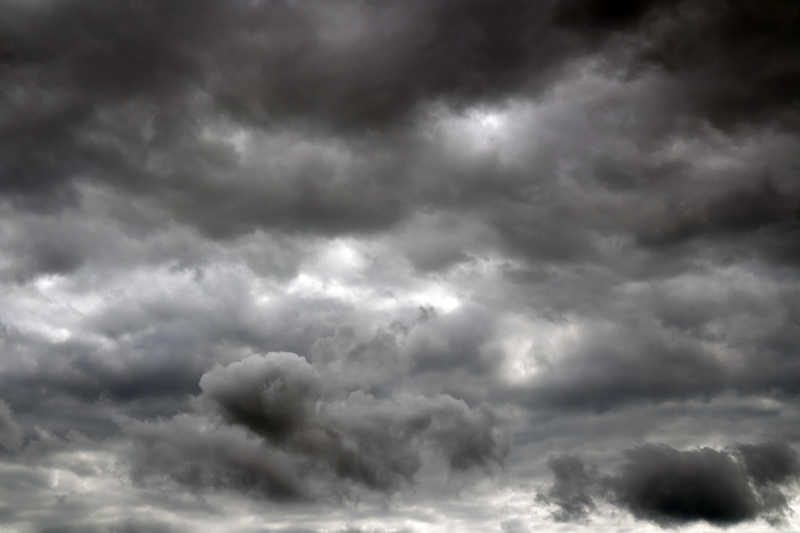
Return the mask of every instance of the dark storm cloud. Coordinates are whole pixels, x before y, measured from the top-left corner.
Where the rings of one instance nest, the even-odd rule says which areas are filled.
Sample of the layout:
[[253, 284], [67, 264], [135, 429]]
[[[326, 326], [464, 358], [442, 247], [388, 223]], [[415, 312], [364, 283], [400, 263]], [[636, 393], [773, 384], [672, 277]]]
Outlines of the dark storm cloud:
[[[9, 71], [35, 83], [54, 80], [53, 93], [68, 101], [77, 95], [75, 109], [85, 109], [88, 99], [81, 101], [82, 95], [113, 101], [143, 94], [152, 98], [169, 98], [171, 93], [194, 88], [205, 89], [235, 113], [246, 113], [245, 119], [258, 121], [282, 114], [295, 114], [305, 119], [323, 119], [343, 125], [384, 127], [413, 109], [420, 100], [442, 98], [459, 100], [499, 95], [515, 89], [530, 77], [532, 66], [539, 73], [558, 66], [573, 48], [552, 29], [550, 3], [534, 7], [524, 2], [509, 2], [501, 7], [479, 0], [466, 2], [367, 3], [342, 1], [329, 5], [303, 5], [284, 1], [216, 3], [142, 3], [110, 2], [101, 6], [91, 2], [45, 3], [32, 6], [11, 3], [4, 27], [4, 66]], [[35, 40], [33, 36], [47, 34], [48, 40]], [[220, 61], [235, 55], [236, 62]]]
[[784, 0], [767, 2], [762, 8], [738, 2], [713, 2], [700, 6], [684, 3], [673, 18], [661, 23], [663, 27], [655, 29], [653, 41], [644, 48], [647, 57], [686, 80], [690, 95], [697, 107], [714, 121], [722, 126], [755, 120], [769, 120], [796, 126], [798, 117], [797, 96], [800, 80], [800, 63], [795, 53], [800, 42], [796, 33], [790, 28], [798, 22], [800, 15], [796, 3]]
[[[5, 184], [11, 197], [28, 198], [34, 206], [46, 202], [61, 203], [72, 189], [71, 181], [89, 179], [138, 194], [161, 196], [158, 190], [179, 193], [163, 197], [170, 209], [215, 235], [233, 234], [260, 224], [325, 231], [385, 226], [401, 218], [414, 198], [396, 182], [405, 172], [398, 161], [370, 167], [366, 172], [383, 176], [378, 180], [355, 176], [337, 184], [324, 185], [325, 166], [305, 164], [293, 174], [294, 188], [286, 189], [276, 184], [238, 195], [227, 186], [189, 175], [242, 174], [230, 149], [202, 138], [203, 128], [226, 117], [272, 126], [287, 118], [348, 129], [377, 128], [381, 131], [423, 106], [440, 101], [455, 108], [503, 99], [552, 82], [571, 58], [587, 52], [586, 39], [569, 7], [506, 1], [502, 7], [480, 0], [466, 2], [358, 3], [312, 6], [273, 1], [189, 4], [71, 2], [10, 5], [4, 27], [9, 93], [5, 103], [7, 131], [17, 133], [6, 142]], [[588, 15], [611, 29], [633, 28], [651, 6], [620, 8], [589, 8]], [[590, 33], [592, 46], [613, 32]], [[380, 140], [372, 151], [386, 151]], [[47, 40], [32, 39], [31, 35], [49, 35]], [[215, 201], [221, 194], [229, 198], [221, 204]]]
[[200, 380], [200, 386], [204, 394], [222, 409], [225, 416], [235, 423], [243, 425], [271, 440], [281, 442], [308, 423], [308, 419], [314, 415], [314, 407], [319, 398], [321, 385], [319, 376], [305, 359], [289, 353], [276, 353], [264, 358], [249, 358], [225, 368], [218, 368], [205, 373]]
[[[460, 400], [444, 395], [429, 397], [399, 393], [383, 399], [358, 391], [341, 390], [334, 374], [320, 375], [305, 359], [290, 353], [269, 353], [213, 369], [201, 377], [199, 403], [212, 414], [218, 410], [226, 424], [220, 425], [209, 418], [180, 415], [168, 422], [134, 424], [129, 431], [142, 455], [134, 460], [136, 476], [143, 480], [165, 474], [175, 481], [198, 489], [230, 488], [247, 492], [266, 484], [258, 490], [271, 499], [302, 499], [322, 497], [314, 483], [334, 483], [331, 489], [337, 491], [335, 480], [351, 481], [373, 490], [392, 491], [412, 482], [422, 464], [421, 450], [428, 449], [442, 455], [453, 472], [501, 464], [508, 450], [499, 420], [487, 408], [472, 408]], [[300, 473], [318, 477], [307, 488]]]
[[[672, 141], [670, 134], [699, 135], [692, 108], [673, 96], [675, 87], [708, 87], [710, 102], [737, 84], [697, 82], [695, 74], [724, 69], [714, 80], [726, 80], [745, 64], [767, 76], [792, 76], [792, 62], [782, 59], [793, 49], [792, 32], [776, 32], [759, 41], [760, 32], [746, 32], [744, 43], [729, 36], [749, 16], [761, 27], [792, 19], [792, 7], [783, 1], [755, 15], [739, 4], [704, 10], [679, 2], [568, 2], [551, 5], [508, 2], [501, 7], [477, 0], [466, 2], [305, 5], [283, 2], [186, 4], [65, 2], [30, 5], [12, 2], [4, 26], [8, 96], [5, 101], [7, 129], [16, 133], [4, 142], [8, 197], [30, 201], [29, 207], [79, 205], [88, 181], [142, 200], [166, 220], [174, 217], [216, 237], [230, 237], [260, 227], [326, 234], [388, 228], [427, 205], [475, 214], [488, 225], [487, 238], [530, 261], [581, 262], [606, 260], [598, 251], [597, 235], [632, 234], [648, 245], [678, 243], [698, 237], [759, 232], [753, 247], [773, 256], [796, 257], [792, 241], [799, 197], [790, 177], [773, 177], [716, 187], [712, 197], [670, 186], [630, 200], [630, 204], [665, 203], [652, 217], [634, 218], [636, 228], [623, 223], [629, 206], [604, 204], [549, 180], [559, 167], [584, 163], [606, 186], [631, 188], [660, 175], [679, 185], [688, 168], [653, 165], [653, 152], [645, 150], [634, 160], [619, 155], [620, 143], [635, 135], [644, 146]], [[554, 140], [520, 171], [475, 161], [418, 168], [427, 148], [407, 131], [433, 103], [455, 110], [540, 95], [536, 88], [557, 86], [571, 75], [571, 60], [606, 54], [610, 65], [635, 59], [649, 65], [664, 63], [651, 49], [669, 50], [676, 27], [690, 36], [699, 54], [685, 54], [675, 68], [637, 71], [632, 84], [652, 76], [662, 81], [649, 98], [618, 96], [604, 106], [638, 109], [632, 114], [649, 118], [620, 122], [615, 114], [587, 106], [596, 119], [591, 144], [601, 146], [610, 126], [620, 137], [586, 158], [585, 124], [555, 124]], [[86, 242], [48, 230], [25, 243], [18, 272], [66, 273], [80, 266], [88, 255]], [[230, 142], [207, 136], [209, 126], [230, 135], [257, 124], [249, 133], [285, 136], [271, 151], [285, 163], [273, 166], [240, 158]], [[424, 270], [468, 257], [464, 248], [436, 246], [436, 257], [421, 243], [409, 248], [409, 257]], [[748, 50], [762, 45], [777, 58], [773, 73], [750, 59]], [[331, 137], [340, 131], [378, 130], [360, 139]], [[790, 96], [773, 94], [775, 104], [791, 110]], [[791, 155], [779, 155], [774, 166], [793, 164]], [[701, 38], [716, 29], [722, 42]], [[726, 62], [697, 59], [721, 56], [726, 44]], [[406, 124], [402, 132], [392, 132], [395, 123]]]
[[130, 460], [133, 465], [133, 479], [140, 482], [158, 482], [165, 478], [171, 479], [183, 486], [196, 490], [219, 489], [230, 489], [255, 496], [267, 497], [279, 501], [293, 501], [309, 498], [308, 490], [293, 471], [291, 458], [280, 452], [266, 448], [243, 432], [234, 428], [211, 429], [207, 420], [194, 418], [187, 415], [180, 415], [167, 422], [151, 423], [136, 423], [126, 429], [136, 446]]
[[627, 451], [619, 476], [611, 481], [612, 491], [621, 506], [626, 507], [638, 518], [649, 519], [665, 525], [701, 520], [720, 525], [730, 524], [754, 518], [762, 511], [755, 492], [749, 487], [747, 478], [741, 468], [729, 454], [706, 448], [695, 451], [682, 452], [665, 446], [645, 446]]
[[[546, 2], [535, 5], [514, 1], [498, 6], [484, 0], [460, 2], [396, 2], [374, 3], [342, 1], [323, 6], [277, 1], [258, 2], [140, 3], [111, 2], [100, 5], [83, 1], [29, 5], [10, 2], [4, 27], [4, 67], [19, 79], [63, 97], [74, 108], [87, 110], [90, 99], [115, 102], [142, 95], [157, 102], [191, 89], [202, 89], [246, 120], [263, 120], [286, 114], [353, 127], [385, 126], [414, 110], [419, 103], [438, 99], [465, 102], [513, 94], [537, 77], [549, 81], [549, 75], [575, 54], [587, 52], [587, 42], [595, 44], [615, 31], [637, 29], [641, 21], [656, 10], [655, 18], [672, 20], [673, 13], [659, 8], [680, 2]], [[717, 24], [724, 27], [749, 14], [742, 6], [729, 6]], [[778, 6], [755, 20], [765, 25], [792, 11], [787, 6]], [[777, 34], [770, 45], [782, 51], [792, 45], [788, 35]], [[711, 16], [711, 10], [694, 23], [701, 27]], [[34, 40], [33, 36], [47, 34], [48, 40]], [[235, 55], [237, 62], [221, 61]]]
[[589, 471], [581, 459], [571, 456], [553, 457], [548, 463], [553, 473], [555, 483], [543, 499], [558, 505], [557, 518], [571, 520], [585, 517], [595, 507], [594, 498], [602, 498], [631, 512], [636, 518], [654, 522], [664, 527], [673, 527], [696, 521], [704, 521], [722, 527], [762, 517], [772, 522], [780, 521], [789, 510], [785, 489], [800, 477], [797, 453], [785, 443], [766, 443], [754, 445], [742, 445], [729, 450], [719, 451], [709, 448], [681, 451], [666, 445], [649, 444], [626, 450], [623, 454], [623, 461], [614, 474], [605, 476]]
[[792, 29], [800, 16], [796, 3], [785, 0], [775, 0], [758, 7], [744, 2], [715, 1], [702, 4], [669, 0], [611, 2], [604, 0], [593, 0], [585, 2], [573, 1], [562, 2], [556, 11], [556, 20], [564, 25], [592, 33], [635, 26], [638, 39], [624, 43], [631, 48], [638, 67], [662, 69], [677, 80], [682, 93], [674, 96], [689, 102], [690, 111], [708, 118], [720, 127], [733, 127], [757, 121], [767, 121], [788, 126], [796, 126], [798, 118], [797, 97], [800, 80], [800, 65], [796, 53], [800, 41]]
[[624, 28], [635, 24], [657, 7], [680, 3], [672, 0], [655, 0], [610, 2], [606, 0], [592, 0], [584, 1], [566, 0], [558, 4], [555, 11], [555, 20], [559, 23], [569, 27], [574, 27], [594, 31]]
[[[140, 164], [145, 152], [160, 148], [195, 156], [205, 168], [217, 167], [230, 157], [225, 152], [204, 150], [197, 133], [203, 122], [226, 115], [250, 123], [267, 124], [286, 119], [343, 129], [384, 128], [412, 113], [422, 103], [442, 99], [455, 101], [497, 97], [515, 90], [532, 75], [556, 70], [575, 47], [548, 25], [549, 8], [516, 1], [499, 7], [483, 2], [428, 4], [339, 2], [335, 5], [311, 6], [278, 1], [262, 2], [145, 3], [72, 1], [35, 4], [9, 3], [2, 27], [5, 92], [3, 111], [4, 192], [34, 207], [77, 201], [70, 180], [91, 178], [138, 192], [154, 185], [149, 183], [153, 167]], [[306, 217], [321, 219], [320, 228], [333, 223], [344, 227], [356, 204], [337, 205], [335, 198], [309, 184], [310, 202]], [[392, 219], [394, 210], [379, 196], [382, 207], [360, 213], [378, 225]], [[113, 123], [121, 120], [137, 127], [121, 129]], [[214, 189], [199, 194], [217, 195]]]
[[[62, 202], [72, 179], [91, 178], [136, 192], [162, 186], [150, 181], [160, 165], [142, 165], [147, 153], [160, 150], [198, 160], [175, 167], [168, 188], [185, 186], [179, 175], [215, 169], [224, 172], [232, 155], [201, 141], [198, 130], [221, 115], [270, 126], [286, 117], [348, 129], [384, 129], [428, 103], [438, 101], [459, 107], [525, 93], [532, 86], [547, 86], [571, 59], [626, 30], [635, 49], [645, 48], [651, 63], [677, 65], [666, 73], [689, 87], [707, 87], [704, 99], [715, 103], [735, 99], [725, 91], [741, 90], [740, 102], [760, 100], [791, 110], [791, 91], [775, 92], [798, 76], [791, 54], [796, 44], [791, 22], [797, 15], [790, 2], [771, 2], [770, 8], [751, 13], [748, 7], [729, 3], [718, 8], [697, 8], [681, 2], [552, 3], [504, 2], [502, 7], [480, 0], [466, 2], [358, 3], [313, 6], [284, 2], [177, 3], [73, 2], [9, 3], [3, 26], [3, 64], [9, 89], [4, 103], [6, 131], [16, 133], [5, 142], [4, 183], [10, 195], [35, 196], [40, 201]], [[293, 205], [292, 194], [257, 213], [244, 195], [236, 199], [215, 218], [242, 217], [242, 224], [306, 223], [310, 226], [350, 228], [362, 224], [383, 226], [397, 219], [402, 209], [397, 201], [378, 194], [366, 207], [347, 200], [341, 187], [330, 189], [308, 182], [302, 205]], [[172, 206], [188, 216], [201, 204], [211, 208], [218, 193], [232, 191], [195, 183], [200, 188]], [[677, 31], [693, 52], [667, 57]], [[753, 110], [753, 105], [718, 104], [728, 109]], [[775, 64], [756, 61], [755, 53], [769, 54]], [[752, 31], [737, 32], [746, 19], [757, 25]], [[238, 231], [232, 219], [226, 229], [208, 227], [210, 231]], [[121, 129], [113, 124], [119, 120], [137, 127]], [[718, 41], [702, 38], [709, 33], [721, 36]]]
[[429, 398], [401, 393], [383, 399], [355, 390], [342, 397], [342, 390], [332, 398], [325, 387], [337, 387], [334, 374], [320, 377], [304, 359], [292, 354], [274, 354], [253, 358], [205, 373], [200, 382], [203, 396], [218, 405], [231, 422], [241, 425], [270, 440], [314, 455], [319, 454], [332, 464], [339, 474], [377, 488], [389, 488], [402, 479], [410, 480], [421, 464], [414, 445], [428, 443], [444, 454], [451, 468], [462, 470], [501, 461], [505, 452], [498, 422], [488, 410], [470, 407], [462, 401], [445, 395]]

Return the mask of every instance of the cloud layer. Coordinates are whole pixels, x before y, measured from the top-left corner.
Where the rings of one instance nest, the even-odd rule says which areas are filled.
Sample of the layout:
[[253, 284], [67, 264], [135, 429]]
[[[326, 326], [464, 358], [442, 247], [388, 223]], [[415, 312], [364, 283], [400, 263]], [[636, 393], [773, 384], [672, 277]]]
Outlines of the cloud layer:
[[181, 1], [0, 0], [0, 416], [0, 527], [18, 531], [473, 531], [518, 532], [569, 527], [598, 531], [705, 526], [760, 531], [782, 522], [796, 528], [800, 294], [798, 284], [800, 210], [799, 8], [790, 0], [768, 0], [755, 6], [731, 1], [482, 0], [297, 2], [292, 0]]

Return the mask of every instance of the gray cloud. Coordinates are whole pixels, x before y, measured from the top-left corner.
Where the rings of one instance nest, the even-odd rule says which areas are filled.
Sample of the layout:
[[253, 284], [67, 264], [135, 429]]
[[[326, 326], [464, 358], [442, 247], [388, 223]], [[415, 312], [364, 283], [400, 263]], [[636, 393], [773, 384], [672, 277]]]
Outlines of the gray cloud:
[[99, 533], [172, 533], [178, 530], [167, 524], [137, 520], [127, 520], [122, 522], [104, 526], [98, 526], [91, 524], [66, 525], [46, 526], [39, 530], [39, 533], [71, 533], [76, 532]]
[[[136, 476], [142, 480], [165, 474], [179, 483], [200, 489], [221, 487], [260, 492], [272, 499], [299, 499], [323, 497], [320, 487], [308, 486], [308, 476], [318, 476], [317, 483], [329, 484], [337, 479], [348, 480], [373, 490], [392, 491], [412, 482], [423, 464], [422, 449], [441, 454], [453, 472], [478, 467], [487, 468], [502, 462], [508, 450], [499, 419], [485, 408], [470, 408], [465, 402], [445, 395], [430, 397], [400, 393], [384, 398], [341, 388], [333, 374], [320, 375], [305, 359], [294, 354], [278, 352], [254, 357], [206, 372], [200, 380], [200, 403], [208, 413], [200, 416], [181, 415], [164, 422], [135, 422], [128, 432], [137, 442]], [[214, 422], [214, 413], [219, 412], [224, 423]]]
[[6, 452], [14, 452], [18, 450], [22, 444], [22, 429], [15, 420], [12, 412], [6, 403], [0, 400], [0, 444]]
[[553, 517], [558, 521], [570, 521], [584, 518], [595, 508], [592, 496], [592, 486], [595, 482], [596, 474], [588, 470], [579, 457], [565, 455], [551, 457], [548, 461], [548, 466], [553, 473], [554, 481], [552, 486], [547, 493], [541, 493], [537, 496], [537, 500], [547, 503], [555, 503], [559, 508]]
[[140, 482], [152, 481], [157, 482], [162, 478], [167, 477], [182, 485], [198, 490], [209, 489], [232, 489], [281, 501], [289, 501], [307, 498], [307, 490], [295, 475], [287, 461], [285, 454], [267, 449], [258, 442], [235, 428], [216, 430], [207, 428], [208, 421], [182, 415], [167, 422], [155, 423], [137, 423], [127, 429], [137, 446], [132, 458], [134, 479]]

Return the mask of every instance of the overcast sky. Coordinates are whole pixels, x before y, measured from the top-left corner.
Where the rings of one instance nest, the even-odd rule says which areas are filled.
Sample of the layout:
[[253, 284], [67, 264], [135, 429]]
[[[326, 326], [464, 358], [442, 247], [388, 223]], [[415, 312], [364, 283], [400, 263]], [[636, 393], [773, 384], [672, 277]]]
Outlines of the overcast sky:
[[541, 0], [0, 0], [0, 531], [28, 533], [480, 533], [800, 530], [800, 4], [794, 0]]

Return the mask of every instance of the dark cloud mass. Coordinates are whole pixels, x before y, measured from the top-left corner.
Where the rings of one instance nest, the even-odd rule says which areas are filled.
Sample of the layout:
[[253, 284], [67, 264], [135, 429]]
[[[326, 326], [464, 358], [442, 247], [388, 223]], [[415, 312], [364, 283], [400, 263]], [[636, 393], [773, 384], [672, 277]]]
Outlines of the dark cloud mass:
[[[446, 395], [431, 397], [407, 394], [378, 398], [360, 391], [343, 391], [333, 375], [320, 376], [305, 359], [290, 353], [271, 353], [264, 356], [253, 356], [223, 368], [218, 367], [204, 374], [200, 381], [203, 414], [196, 418], [180, 415], [168, 422], [133, 424], [133, 432], [144, 452], [140, 460], [140, 469], [157, 474], [167, 472], [176, 481], [201, 488], [222, 484], [246, 487], [264, 482], [267, 496], [277, 498], [323, 497], [311, 493], [315, 487], [300, 488], [316, 472], [322, 477], [342, 478], [376, 490], [391, 491], [403, 483], [410, 483], [422, 465], [421, 453], [427, 449], [444, 457], [447, 466], [455, 471], [501, 464], [506, 454], [505, 439], [494, 415], [486, 409], [469, 407], [466, 403]], [[302, 464], [296, 474], [286, 467], [287, 463]], [[214, 423], [214, 413], [221, 415], [223, 426]]]
[[645, 445], [623, 451], [624, 461], [615, 474], [605, 476], [589, 471], [581, 459], [573, 456], [557, 456], [550, 459], [548, 464], [553, 474], [554, 482], [548, 494], [540, 499], [558, 505], [557, 518], [572, 519], [583, 517], [595, 504], [594, 498], [606, 498], [613, 504], [629, 509], [634, 516], [665, 526], [673, 526], [696, 521], [705, 521], [715, 525], [726, 526], [764, 516], [773, 522], [780, 520], [789, 509], [784, 488], [800, 479], [797, 453], [785, 443], [764, 443], [738, 446], [731, 450], [719, 451], [707, 447], [694, 450], [681, 451], [665, 445]]
[[331, 0], [0, 0], [0, 531], [374, 532], [627, 531], [650, 528], [798, 529], [800, 285], [800, 7], [794, 0], [621, 0]]

